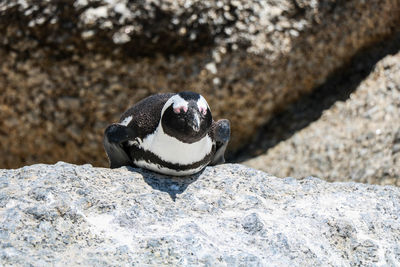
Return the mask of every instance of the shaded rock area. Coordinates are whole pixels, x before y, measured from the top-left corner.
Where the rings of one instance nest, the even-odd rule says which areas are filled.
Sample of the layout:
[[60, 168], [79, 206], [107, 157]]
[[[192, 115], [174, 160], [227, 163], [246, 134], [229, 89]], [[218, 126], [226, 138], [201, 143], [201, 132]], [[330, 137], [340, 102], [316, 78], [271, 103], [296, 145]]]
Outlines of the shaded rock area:
[[101, 144], [102, 134], [106, 125], [117, 120], [122, 112], [131, 105], [144, 97], [157, 92], [192, 90], [202, 93], [208, 101], [216, 118], [227, 118], [231, 120], [233, 130], [231, 150], [235, 150], [245, 145], [262, 125], [270, 119], [273, 113], [322, 83], [332, 71], [344, 65], [359, 49], [390, 36], [400, 23], [400, 0], [345, 1], [341, 0], [227, 1], [193, 1], [189, 0], [169, 1], [129, 1], [125, 0], [105, 1], [61, 1], [5, 0], [0, 3], [0, 147], [1, 153], [0, 166], [10, 168], [38, 162], [55, 162], [60, 160], [106, 166], [106, 158]]
[[254, 156], [261, 152], [260, 156], [243, 162], [247, 165], [261, 169], [279, 177], [291, 176], [299, 178], [311, 175], [322, 177], [330, 181], [343, 181], [348, 179], [359, 182], [381, 184], [390, 184], [400, 186], [400, 33], [395, 37], [356, 57], [346, 72], [341, 73], [326, 82], [321, 88], [316, 89], [314, 93], [302, 99], [273, 120], [264, 128], [249, 149], [241, 154], [246, 157]]
[[323, 265], [346, 266], [396, 266], [400, 264], [400, 188], [352, 183], [330, 183], [311, 177], [300, 181], [293, 178], [280, 179], [241, 165], [228, 164], [215, 167], [208, 167], [200, 174], [185, 178], [171, 178], [138, 169], [126, 168], [115, 169], [95, 168], [89, 165], [78, 166], [61, 162], [54, 165], [35, 165], [13, 170], [0, 170], [0, 266], [30, 265], [41, 266], [56, 265], [113, 266], [137, 265], [166, 266], [192, 266], [196, 265], [223, 266], [318, 266]]

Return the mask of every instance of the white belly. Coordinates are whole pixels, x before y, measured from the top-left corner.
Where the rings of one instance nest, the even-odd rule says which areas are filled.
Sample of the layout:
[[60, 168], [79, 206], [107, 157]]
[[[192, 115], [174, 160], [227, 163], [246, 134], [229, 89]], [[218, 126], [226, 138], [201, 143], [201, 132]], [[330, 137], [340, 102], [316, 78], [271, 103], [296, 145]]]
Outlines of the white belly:
[[[182, 142], [175, 138], [165, 134], [161, 126], [159, 125], [154, 133], [148, 136], [141, 141], [135, 144], [143, 150], [151, 152], [157, 156], [162, 160], [169, 163], [183, 165], [190, 165], [198, 162], [204, 159], [207, 155], [211, 153], [213, 145], [211, 138], [207, 135], [198, 141], [190, 144]], [[183, 170], [173, 170], [160, 165], [143, 160], [134, 160], [134, 164], [138, 166], [169, 175], [188, 175], [196, 173], [205, 167], [207, 163], [204, 164], [193, 169]]]
[[164, 133], [161, 126], [159, 126], [156, 131], [152, 134], [146, 137], [143, 141], [138, 144], [140, 148], [151, 152], [158, 156], [162, 160], [175, 164], [188, 165], [195, 163], [202, 160], [207, 155], [211, 152], [213, 144], [211, 138], [207, 135], [198, 141], [190, 144], [179, 141], [179, 140]]

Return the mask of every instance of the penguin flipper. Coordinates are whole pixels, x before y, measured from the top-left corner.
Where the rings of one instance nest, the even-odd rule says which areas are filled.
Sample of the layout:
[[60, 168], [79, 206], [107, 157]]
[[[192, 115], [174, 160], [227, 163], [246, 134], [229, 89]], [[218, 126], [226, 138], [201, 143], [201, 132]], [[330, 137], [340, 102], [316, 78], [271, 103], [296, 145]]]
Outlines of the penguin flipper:
[[230, 139], [230, 124], [229, 120], [225, 119], [221, 119], [214, 123], [213, 128], [214, 137], [216, 142], [216, 151], [214, 156], [210, 164], [211, 165], [215, 165], [224, 163], [225, 161], [224, 155]]
[[132, 129], [123, 125], [119, 124], [110, 124], [106, 129], [104, 133], [104, 138], [103, 142], [106, 153], [109, 159], [110, 168], [117, 168], [122, 166], [131, 165], [132, 163], [130, 158], [123, 148], [122, 143], [129, 140], [133, 138], [134, 134]]

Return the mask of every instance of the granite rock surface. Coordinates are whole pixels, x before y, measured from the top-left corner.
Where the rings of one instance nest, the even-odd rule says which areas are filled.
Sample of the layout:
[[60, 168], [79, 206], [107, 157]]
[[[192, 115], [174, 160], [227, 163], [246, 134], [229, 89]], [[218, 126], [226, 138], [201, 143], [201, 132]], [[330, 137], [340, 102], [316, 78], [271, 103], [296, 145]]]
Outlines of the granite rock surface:
[[112, 266], [136, 265], [141, 266], [192, 266], [196, 265], [225, 266], [316, 266], [324, 265], [341, 266], [398, 266], [400, 262], [400, 189], [392, 186], [381, 186], [352, 183], [330, 183], [311, 177], [301, 180], [290, 178], [280, 179], [244, 166], [229, 164], [206, 168], [201, 174], [184, 178], [171, 178], [138, 169], [124, 167], [117, 169], [94, 168], [90, 165], [79, 166], [60, 162], [54, 165], [35, 165], [12, 170], [0, 170], [0, 266], [32, 265], [37, 266], [61, 265]]
[[108, 124], [117, 120], [122, 112], [140, 99], [157, 92], [192, 90], [202, 93], [208, 101], [216, 118], [229, 118], [233, 128], [231, 151], [243, 146], [253, 137], [259, 127], [268, 121], [273, 113], [323, 82], [332, 71], [343, 66], [360, 49], [390, 36], [400, 23], [400, 0], [345, 1], [341, 0], [227, 1], [156, 0], [136, 1], [120, 0], [68, 1], [3, 0], [0, 5], [0, 149], [3, 153], [0, 162], [0, 166], [10, 168], [38, 162], [54, 163], [59, 160], [78, 163], [89, 162], [97, 166], [106, 166], [106, 159], [101, 143], [103, 130]]
[[[329, 181], [344, 181], [348, 180], [366, 183], [400, 185], [400, 32], [392, 41], [388, 49], [375, 49], [370, 53], [362, 55], [365, 65], [369, 65], [370, 69], [360, 66], [360, 60], [356, 60], [348, 72], [342, 75], [342, 82], [327, 82], [320, 95], [317, 91], [311, 96], [300, 101], [294, 105], [262, 131], [254, 147], [263, 148], [270, 147], [266, 152], [243, 163], [249, 166], [263, 170], [279, 177], [290, 176], [300, 178], [311, 175], [324, 178]], [[382, 52], [388, 54], [375, 63], [375, 58]], [[327, 98], [325, 92], [337, 92], [331, 95], [334, 99]], [[307, 118], [316, 118], [311, 121]], [[279, 131], [284, 129], [283, 134]]]

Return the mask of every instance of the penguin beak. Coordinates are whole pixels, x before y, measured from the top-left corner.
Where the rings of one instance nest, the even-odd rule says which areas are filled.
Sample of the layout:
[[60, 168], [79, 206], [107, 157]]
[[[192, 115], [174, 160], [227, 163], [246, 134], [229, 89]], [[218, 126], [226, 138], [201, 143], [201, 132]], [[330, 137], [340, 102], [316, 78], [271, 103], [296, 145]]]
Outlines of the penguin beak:
[[200, 118], [199, 114], [195, 113], [193, 115], [193, 119], [191, 124], [190, 122], [190, 127], [192, 127], [192, 129], [196, 132], [198, 132], [200, 129]]
[[191, 113], [190, 119], [189, 119], [188, 123], [191, 128], [196, 132], [198, 132], [200, 129], [201, 119], [200, 121], [200, 116], [197, 111], [193, 110]]

